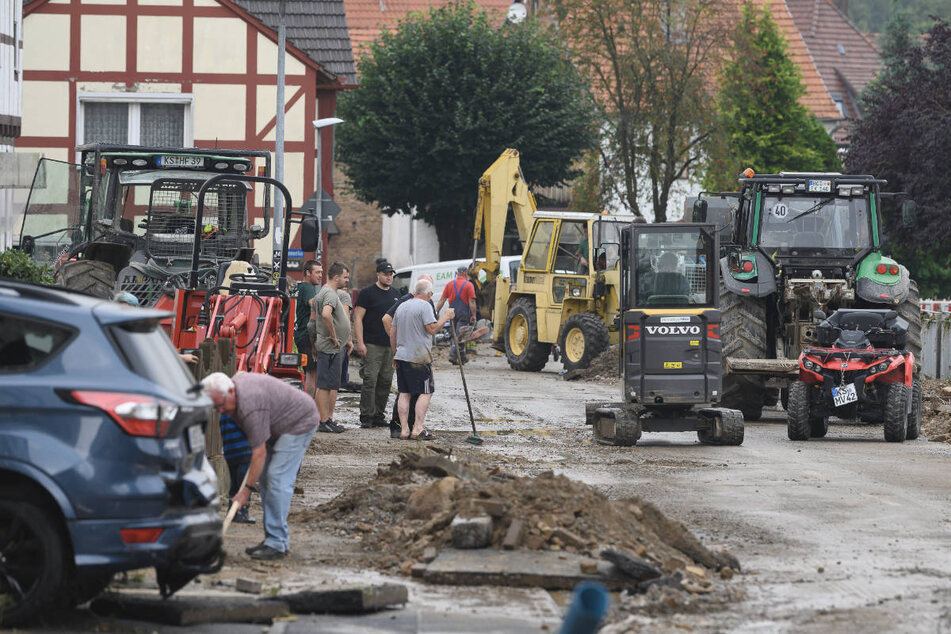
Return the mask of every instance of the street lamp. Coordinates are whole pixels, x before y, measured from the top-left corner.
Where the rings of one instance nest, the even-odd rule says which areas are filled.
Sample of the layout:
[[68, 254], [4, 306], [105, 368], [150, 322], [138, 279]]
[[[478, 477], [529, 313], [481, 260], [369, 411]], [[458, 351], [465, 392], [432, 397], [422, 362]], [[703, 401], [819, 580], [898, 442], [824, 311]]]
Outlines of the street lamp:
[[321, 129], [327, 127], [343, 123], [343, 120], [335, 117], [330, 117], [312, 121], [317, 133], [317, 203], [316, 207], [318, 227], [318, 257], [322, 256], [322, 197], [323, 193], [322, 184], [322, 163], [321, 156], [322, 140]]
[[508, 8], [506, 20], [515, 24], [521, 23], [527, 17], [528, 13], [527, 9], [523, 3], [519, 0], [514, 0], [512, 4]]

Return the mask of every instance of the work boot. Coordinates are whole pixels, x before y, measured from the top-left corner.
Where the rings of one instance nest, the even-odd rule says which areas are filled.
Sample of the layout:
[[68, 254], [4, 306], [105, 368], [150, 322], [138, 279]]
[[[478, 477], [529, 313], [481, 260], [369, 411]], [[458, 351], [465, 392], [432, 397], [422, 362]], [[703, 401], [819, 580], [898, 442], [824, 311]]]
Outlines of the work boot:
[[367, 429], [374, 427], [374, 421], [371, 417], [360, 415], [360, 428]]
[[371, 422], [372, 427], [377, 427], [375, 428], [384, 427], [388, 427], [389, 423], [385, 419], [383, 415], [380, 415], [373, 418]]
[[260, 550], [266, 547], [264, 540], [256, 545], [245, 549], [246, 554], [251, 555]]
[[277, 550], [269, 546], [265, 545], [261, 548], [250, 554], [250, 558], [257, 560], [273, 560], [282, 559], [286, 557], [288, 553]]

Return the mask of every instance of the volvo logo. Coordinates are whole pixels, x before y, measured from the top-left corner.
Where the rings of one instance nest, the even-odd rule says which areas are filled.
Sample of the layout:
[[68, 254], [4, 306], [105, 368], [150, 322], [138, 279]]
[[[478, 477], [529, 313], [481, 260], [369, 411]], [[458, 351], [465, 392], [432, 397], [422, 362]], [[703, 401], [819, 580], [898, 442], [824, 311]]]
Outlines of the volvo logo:
[[694, 325], [687, 326], [646, 326], [647, 334], [670, 335], [699, 335], [701, 331], [700, 326]]

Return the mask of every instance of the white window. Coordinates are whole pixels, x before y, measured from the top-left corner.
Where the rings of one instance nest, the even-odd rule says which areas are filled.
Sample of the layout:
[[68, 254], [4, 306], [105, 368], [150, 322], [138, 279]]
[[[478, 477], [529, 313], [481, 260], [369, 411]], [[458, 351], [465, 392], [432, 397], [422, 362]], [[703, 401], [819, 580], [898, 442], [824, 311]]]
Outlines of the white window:
[[80, 144], [97, 142], [162, 147], [191, 147], [193, 143], [192, 124], [192, 95], [178, 94], [92, 93], [85, 93], [78, 96], [77, 138]]

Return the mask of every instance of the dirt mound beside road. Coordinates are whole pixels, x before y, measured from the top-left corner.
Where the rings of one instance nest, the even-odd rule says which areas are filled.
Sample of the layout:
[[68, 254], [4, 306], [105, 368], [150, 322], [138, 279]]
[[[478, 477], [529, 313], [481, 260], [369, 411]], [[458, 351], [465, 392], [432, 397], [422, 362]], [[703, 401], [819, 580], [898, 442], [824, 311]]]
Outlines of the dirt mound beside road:
[[951, 443], [951, 381], [930, 379], [925, 378], [922, 383], [923, 391], [922, 414], [922, 431], [930, 441]]
[[592, 360], [588, 368], [574, 370], [565, 375], [565, 380], [606, 381], [611, 381], [615, 380], [620, 376], [619, 371], [619, 353], [617, 345], [610, 345]]
[[494, 526], [490, 548], [499, 549], [512, 522], [522, 521], [525, 531], [521, 547], [532, 550], [567, 551], [597, 558], [603, 547], [617, 548], [647, 560], [668, 574], [685, 570], [710, 578], [705, 572], [725, 568], [739, 569], [739, 563], [724, 551], [714, 552], [704, 546], [684, 525], [665, 516], [656, 506], [638, 497], [613, 501], [590, 486], [550, 472], [533, 477], [517, 477], [504, 474], [498, 465], [489, 464], [483, 455], [473, 452], [449, 457], [428, 449], [421, 453], [407, 452], [387, 466], [381, 466], [376, 477], [368, 483], [356, 485], [328, 503], [291, 515], [291, 523], [309, 525], [313, 530], [351, 534], [362, 542], [363, 561], [350, 562], [387, 571], [401, 570], [405, 573], [432, 547], [438, 550], [451, 543], [450, 524], [455, 515], [470, 517], [486, 514], [492, 516]]

